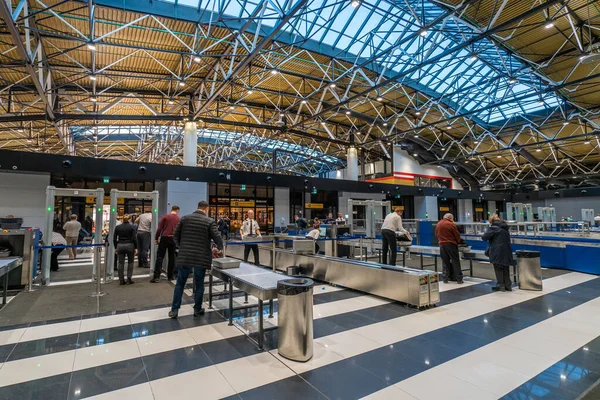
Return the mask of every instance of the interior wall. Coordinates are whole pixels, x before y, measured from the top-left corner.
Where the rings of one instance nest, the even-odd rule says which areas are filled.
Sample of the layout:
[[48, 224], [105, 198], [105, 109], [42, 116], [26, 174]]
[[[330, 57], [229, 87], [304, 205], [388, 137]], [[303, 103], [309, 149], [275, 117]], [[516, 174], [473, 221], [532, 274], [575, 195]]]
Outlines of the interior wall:
[[39, 227], [43, 229], [45, 225], [46, 211], [46, 189], [50, 182], [50, 174], [45, 174], [0, 173], [0, 216], [12, 215], [18, 218], [23, 218], [23, 226], [32, 227]]
[[208, 201], [208, 185], [206, 182], [176, 181], [168, 180], [163, 187], [157, 185], [157, 189], [159, 192], [159, 202], [163, 208], [161, 215], [170, 211], [171, 207], [177, 204], [180, 208], [180, 215], [185, 215], [190, 214], [196, 210], [199, 201], [203, 200]]
[[289, 188], [283, 188], [276, 187], [274, 190], [274, 214], [275, 218], [274, 223], [275, 227], [286, 226], [290, 223], [290, 192]]
[[[447, 169], [439, 166], [432, 166], [422, 165], [417, 162], [417, 160], [406, 151], [398, 147], [395, 146], [393, 156], [393, 164], [394, 172], [400, 172], [418, 175], [451, 178], [451, 176]], [[452, 178], [453, 189], [463, 189], [461, 184], [459, 182]]]
[[427, 219], [435, 221], [439, 221], [438, 214], [439, 216], [438, 203], [438, 198], [434, 196], [417, 196], [414, 198], [415, 210], [415, 219]]
[[[594, 209], [595, 215], [600, 214], [600, 197], [578, 197], [580, 198], [571, 197], [569, 198], [546, 199], [544, 202], [546, 207], [554, 207], [556, 211], [557, 220], [560, 220], [563, 216], [566, 218], [570, 216], [579, 221], [582, 217], [581, 209]], [[534, 207], [534, 213], [537, 213], [537, 209]]]

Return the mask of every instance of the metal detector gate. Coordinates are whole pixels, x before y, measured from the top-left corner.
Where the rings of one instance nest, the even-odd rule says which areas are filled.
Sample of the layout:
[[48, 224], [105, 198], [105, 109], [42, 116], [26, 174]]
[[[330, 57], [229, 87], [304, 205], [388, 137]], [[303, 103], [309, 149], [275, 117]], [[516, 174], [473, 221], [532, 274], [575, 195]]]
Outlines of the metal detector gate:
[[154, 239], [158, 224], [158, 205], [159, 191], [148, 192], [128, 191], [121, 191], [117, 189], [112, 189], [110, 193], [109, 233], [108, 240], [108, 250], [106, 258], [106, 262], [107, 267], [105, 272], [107, 281], [114, 279], [114, 271], [115, 249], [113, 241], [116, 224], [117, 208], [118, 199], [127, 199], [148, 200], [152, 201], [151, 243], [149, 255], [150, 270], [149, 274], [152, 275], [155, 263], [155, 254], [156, 247]]
[[[46, 224], [44, 234], [44, 238], [45, 244], [51, 245], [52, 241], [52, 234], [54, 226], [54, 218], [55, 200], [56, 196], [77, 197], [91, 197], [95, 198], [95, 209], [96, 231], [92, 242], [96, 245], [102, 245], [102, 238], [101, 229], [102, 225], [104, 190], [100, 188], [98, 189], [71, 189], [57, 188], [53, 186], [48, 186], [46, 190]], [[43, 253], [42, 284], [46, 285], [50, 283], [50, 266], [51, 248], [44, 248]], [[92, 279], [95, 279], [101, 260], [101, 253], [102, 247], [96, 246], [94, 250]]]

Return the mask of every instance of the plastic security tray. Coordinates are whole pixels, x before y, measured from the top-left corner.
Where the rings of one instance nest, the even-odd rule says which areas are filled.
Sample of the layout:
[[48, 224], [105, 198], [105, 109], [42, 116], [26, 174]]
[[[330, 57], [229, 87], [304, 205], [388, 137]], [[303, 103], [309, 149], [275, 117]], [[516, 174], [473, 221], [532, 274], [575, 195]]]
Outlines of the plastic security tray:
[[213, 259], [213, 264], [216, 268], [225, 269], [239, 268], [241, 262], [240, 260], [227, 257], [223, 257], [225, 258], [221, 258]]

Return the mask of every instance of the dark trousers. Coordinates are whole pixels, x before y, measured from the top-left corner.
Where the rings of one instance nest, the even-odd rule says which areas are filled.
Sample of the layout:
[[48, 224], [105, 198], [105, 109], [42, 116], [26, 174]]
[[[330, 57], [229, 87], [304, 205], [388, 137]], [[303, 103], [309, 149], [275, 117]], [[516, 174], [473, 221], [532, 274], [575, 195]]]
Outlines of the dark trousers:
[[225, 230], [225, 229], [221, 231], [221, 235], [223, 240], [229, 240], [229, 230]]
[[440, 255], [442, 260], [443, 266], [443, 279], [448, 281], [451, 277], [459, 282], [463, 280], [463, 275], [461, 269], [460, 257], [457, 245], [451, 244], [445, 244], [440, 246]]
[[315, 254], [318, 254], [320, 249], [320, 248], [319, 244], [315, 241]]
[[175, 268], [176, 246], [173, 237], [162, 236], [159, 242], [159, 246], [157, 251], [156, 262], [154, 272], [154, 278], [156, 279], [160, 278], [161, 270], [165, 255], [168, 250], [168, 258], [167, 277], [170, 281], [173, 276], [173, 272]]
[[120, 282], [125, 282], [124, 274], [124, 270], [125, 258], [126, 256], [128, 261], [127, 276], [127, 281], [132, 279], [134, 260], [134, 252], [135, 248], [133, 243], [117, 243], [118, 269], [118, 273]]
[[51, 252], [50, 271], [58, 271], [59, 267], [58, 258], [59, 254], [65, 249], [60, 248], [58, 249], [52, 249]]
[[193, 267], [194, 279], [194, 310], [199, 311], [202, 307], [204, 292], [205, 288], [204, 281], [206, 269], [198, 267], [179, 266], [177, 274], [177, 278], [172, 305], [172, 310], [177, 311], [181, 306], [182, 298], [186, 282]]
[[395, 232], [391, 230], [387, 229], [382, 229], [382, 264], [388, 264], [388, 250], [390, 253], [390, 260], [389, 265], [396, 265], [397, 253], [397, 241]]
[[511, 288], [512, 284], [510, 276], [510, 266], [506, 266], [494, 263], [494, 269], [497, 281], [497, 286], [503, 286], [507, 289]]
[[258, 245], [254, 244], [255, 245], [244, 245], [244, 262], [248, 262], [248, 261], [249, 256], [251, 249], [254, 255], [254, 264], [258, 266], [260, 265], [259, 262], [259, 252]]
[[148, 253], [151, 243], [151, 232], [139, 231], [137, 232], [138, 248], [138, 266], [144, 268], [148, 266]]

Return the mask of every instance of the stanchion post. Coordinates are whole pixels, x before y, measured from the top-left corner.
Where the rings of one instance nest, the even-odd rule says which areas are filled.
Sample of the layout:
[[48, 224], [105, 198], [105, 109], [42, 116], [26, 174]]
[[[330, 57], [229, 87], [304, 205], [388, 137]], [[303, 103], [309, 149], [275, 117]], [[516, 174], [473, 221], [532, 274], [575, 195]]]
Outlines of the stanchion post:
[[272, 266], [272, 271], [275, 272], [276, 270], [275, 261], [276, 243], [276, 239], [277, 238], [273, 237], [272, 244], [272, 258], [271, 262]]
[[[100, 297], [104, 296], [108, 294], [107, 292], [101, 292], [101, 280], [102, 270], [101, 272], [102, 263], [98, 261], [98, 266], [96, 272], [97, 272], [96, 279], [96, 292], [89, 295], [89, 297]], [[99, 258], [101, 255], [102, 247], [98, 246], [93, 250], [98, 254], [95, 255]], [[106, 257], [105, 259], [105, 265], [106, 263]]]

